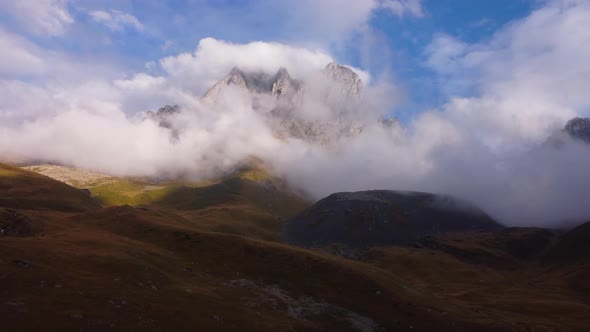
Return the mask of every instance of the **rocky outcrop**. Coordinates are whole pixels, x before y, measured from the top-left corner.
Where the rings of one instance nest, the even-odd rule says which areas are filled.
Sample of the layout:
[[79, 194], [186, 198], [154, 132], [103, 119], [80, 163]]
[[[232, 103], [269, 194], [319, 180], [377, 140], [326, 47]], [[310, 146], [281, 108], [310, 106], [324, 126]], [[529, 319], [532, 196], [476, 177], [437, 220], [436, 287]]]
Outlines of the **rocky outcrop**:
[[579, 118], [574, 118], [568, 121], [563, 129], [555, 132], [545, 141], [544, 146], [549, 147], [558, 148], [562, 146], [569, 140], [573, 140], [585, 143], [590, 145], [590, 118], [581, 118], [577, 117]]
[[171, 117], [179, 113], [180, 113], [181, 109], [179, 105], [166, 105], [166, 106], [159, 108], [156, 112], [150, 111], [147, 112], [147, 117], [157, 122], [158, 122], [159, 126], [170, 129], [173, 127], [170, 121]]
[[14, 236], [21, 237], [30, 236], [33, 234], [29, 218], [19, 213], [15, 210], [11, 209], [6, 209], [0, 213], [0, 236]]
[[586, 143], [590, 143], [590, 118], [575, 118], [568, 121], [564, 129], [565, 132], [571, 137], [578, 140], [582, 141]]
[[324, 75], [331, 81], [334, 82], [334, 87], [336, 92], [342, 95], [349, 97], [360, 98], [362, 94], [363, 90], [363, 85], [362, 81], [358, 75], [352, 70], [344, 66], [338, 64], [333, 62], [326, 66], [326, 67], [323, 71]]
[[271, 91], [272, 96], [278, 99], [284, 100], [285, 99], [290, 100], [298, 94], [301, 90], [301, 82], [298, 81], [291, 78], [285, 67], [281, 67], [278, 71], [274, 77], [272, 86]]

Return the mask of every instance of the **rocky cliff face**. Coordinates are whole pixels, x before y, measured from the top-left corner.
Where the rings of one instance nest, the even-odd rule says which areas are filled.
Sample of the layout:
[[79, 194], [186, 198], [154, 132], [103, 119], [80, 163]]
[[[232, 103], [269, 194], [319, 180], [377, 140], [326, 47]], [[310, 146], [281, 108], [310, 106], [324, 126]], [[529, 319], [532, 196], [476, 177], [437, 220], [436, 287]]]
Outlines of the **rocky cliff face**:
[[549, 147], [559, 148], [567, 141], [573, 139], [573, 140], [583, 142], [590, 145], [590, 118], [573, 118], [566, 123], [564, 129], [555, 132], [548, 138], [544, 144], [544, 146]]
[[176, 114], [180, 113], [181, 109], [179, 105], [167, 105], [162, 107], [155, 112], [149, 110], [147, 113], [147, 117], [157, 122], [161, 128], [162, 127], [172, 129], [172, 125], [170, 122], [170, 118]]
[[363, 83], [359, 76], [355, 72], [348, 68], [340, 65], [334, 62], [332, 62], [326, 66], [323, 72], [326, 77], [331, 80], [334, 84], [335, 92], [341, 95], [357, 98], [361, 97], [363, 90]]
[[568, 121], [564, 129], [565, 132], [571, 137], [575, 139], [580, 140], [586, 143], [590, 143], [590, 118], [575, 118]]
[[[252, 95], [252, 107], [266, 118], [277, 136], [286, 139], [293, 138], [321, 144], [329, 144], [334, 141], [359, 135], [371, 122], [360, 118], [358, 106], [361, 99], [364, 87], [359, 75], [349, 68], [332, 62], [319, 72], [317, 76], [307, 82], [294, 79], [283, 66], [274, 74], [259, 72], [248, 72], [235, 67], [220, 81], [213, 85], [201, 98], [204, 105], [214, 105], [220, 100], [225, 89], [237, 89]], [[149, 112], [148, 116], [159, 122], [160, 126], [173, 129], [168, 118], [180, 110], [178, 106], [166, 106], [155, 112]], [[377, 119], [373, 122], [387, 128], [391, 128], [400, 123], [395, 119]], [[313, 113], [320, 104], [322, 116]]]

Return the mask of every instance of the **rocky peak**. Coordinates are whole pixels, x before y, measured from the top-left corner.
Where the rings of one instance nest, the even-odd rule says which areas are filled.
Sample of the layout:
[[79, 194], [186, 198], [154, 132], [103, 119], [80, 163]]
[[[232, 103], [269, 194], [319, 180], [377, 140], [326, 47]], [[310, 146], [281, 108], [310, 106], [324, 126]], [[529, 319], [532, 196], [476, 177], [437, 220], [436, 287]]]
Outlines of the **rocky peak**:
[[[354, 117], [348, 116], [357, 104], [351, 98], [356, 100], [361, 97], [363, 86], [362, 80], [353, 70], [335, 63], [329, 63], [320, 73], [326, 80], [320, 80], [321, 84], [317, 85], [313, 82], [302, 82], [292, 78], [286, 68], [282, 67], [273, 75], [268, 73], [252, 71], [245, 71], [235, 67], [221, 80], [205, 93], [202, 99], [203, 103], [214, 103], [222, 90], [228, 86], [238, 87], [252, 94], [252, 105], [254, 109], [263, 111], [277, 134], [282, 137], [291, 137], [316, 142], [327, 143], [345, 137], [353, 137], [359, 135], [366, 125], [360, 121], [355, 121]], [[302, 111], [307, 97], [317, 99], [333, 112], [335, 116], [327, 120], [320, 120], [312, 117]], [[382, 123], [386, 127], [394, 124]]]
[[358, 75], [352, 70], [344, 66], [338, 64], [334, 62], [332, 62], [327, 65], [323, 71], [324, 75], [328, 78], [333, 81], [339, 86], [339, 90], [343, 95], [351, 97], [360, 97], [362, 93], [363, 87], [362, 81]]
[[575, 118], [568, 121], [564, 129], [567, 134], [571, 137], [585, 142], [590, 144], [590, 118]]
[[170, 128], [170, 124], [168, 121], [170, 117], [176, 114], [180, 113], [181, 109], [179, 105], [165, 105], [157, 110], [156, 112], [150, 111], [147, 112], [147, 116], [157, 122], [162, 127]]
[[274, 77], [271, 92], [273, 97], [277, 98], [285, 96], [291, 97], [297, 93], [300, 89], [301, 85], [298, 81], [292, 79], [288, 72], [286, 68], [281, 67], [278, 71]]
[[173, 117], [181, 112], [181, 107], [178, 105], [165, 105], [157, 110], [156, 112], [150, 111], [147, 112], [147, 117], [152, 120], [158, 123], [159, 127], [166, 128], [171, 130], [171, 137], [174, 139], [178, 139], [179, 131], [174, 127], [173, 122]]
[[563, 129], [555, 132], [548, 137], [543, 146], [548, 147], [559, 148], [562, 146], [570, 139], [581, 141], [585, 143], [590, 144], [590, 118], [581, 118], [577, 117], [569, 120]]
[[165, 116], [175, 114], [180, 112], [180, 106], [178, 105], [166, 105], [166, 106], [159, 108], [157, 112], [156, 111], [156, 115], [161, 116]]
[[244, 74], [238, 67], [234, 67], [222, 80], [218, 82], [214, 85], [203, 95], [202, 100], [205, 103], [214, 103], [222, 89], [225, 87], [233, 85], [242, 88], [247, 88], [246, 79], [245, 81]]
[[219, 83], [223, 83], [226, 85], [236, 85], [241, 87], [245, 87], [247, 86], [244, 73], [237, 67], [233, 67], [229, 74]]

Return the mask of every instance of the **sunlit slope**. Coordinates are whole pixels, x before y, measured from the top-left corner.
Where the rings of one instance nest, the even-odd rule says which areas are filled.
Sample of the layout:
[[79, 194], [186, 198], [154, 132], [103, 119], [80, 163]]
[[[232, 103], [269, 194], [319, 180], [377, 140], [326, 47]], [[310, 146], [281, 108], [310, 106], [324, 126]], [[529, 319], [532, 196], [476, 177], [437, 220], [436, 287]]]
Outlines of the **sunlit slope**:
[[161, 199], [154, 202], [155, 206], [176, 210], [187, 218], [195, 221], [213, 231], [242, 235], [246, 235], [268, 240], [280, 240], [283, 221], [293, 216], [311, 204], [308, 200], [288, 187], [284, 181], [272, 176], [262, 169], [247, 167], [227, 176], [216, 183], [202, 186], [181, 186], [172, 190]]
[[175, 182], [158, 182], [143, 178], [135, 178], [117, 177], [70, 167], [46, 164], [41, 164], [23, 167], [25, 169], [42, 174], [69, 185], [81, 189], [87, 189], [97, 201], [99, 201], [103, 206], [124, 205], [135, 205], [148, 204], [163, 197], [168, 193], [182, 184]]
[[180, 214], [202, 229], [233, 234], [251, 236], [268, 240], [279, 240], [283, 220], [291, 217], [311, 204], [303, 195], [293, 190], [282, 180], [273, 176], [258, 162], [254, 162], [222, 177], [200, 182], [181, 179], [158, 181], [141, 178], [126, 178], [109, 176], [61, 166], [49, 165], [28, 166], [27, 169], [42, 173], [83, 189], [89, 190], [93, 198], [105, 206], [129, 205], [134, 206], [151, 206], [155, 208], [171, 210], [175, 213]]
[[77, 189], [45, 176], [33, 172], [3, 164], [0, 164], [0, 206], [9, 208], [39, 210], [68, 211], [83, 211], [94, 210], [100, 208], [99, 203], [82, 190]]

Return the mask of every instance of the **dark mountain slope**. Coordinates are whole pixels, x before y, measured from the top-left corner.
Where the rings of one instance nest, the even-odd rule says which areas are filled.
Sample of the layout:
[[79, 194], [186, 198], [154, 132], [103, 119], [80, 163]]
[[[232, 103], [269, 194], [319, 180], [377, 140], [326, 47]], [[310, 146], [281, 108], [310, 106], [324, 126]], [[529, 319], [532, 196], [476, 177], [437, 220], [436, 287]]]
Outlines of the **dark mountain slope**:
[[550, 262], [569, 262], [590, 261], [590, 222], [586, 222], [570, 230], [561, 236], [559, 240], [547, 253], [544, 258], [545, 261]]
[[306, 246], [319, 246], [336, 243], [355, 248], [363, 248], [387, 245], [412, 245], [420, 238], [426, 235], [453, 231], [496, 230], [503, 228], [483, 212], [475, 207], [450, 197], [425, 193], [376, 190], [350, 193], [335, 193], [321, 200], [297, 216], [289, 220], [285, 228], [285, 236], [289, 242]]

